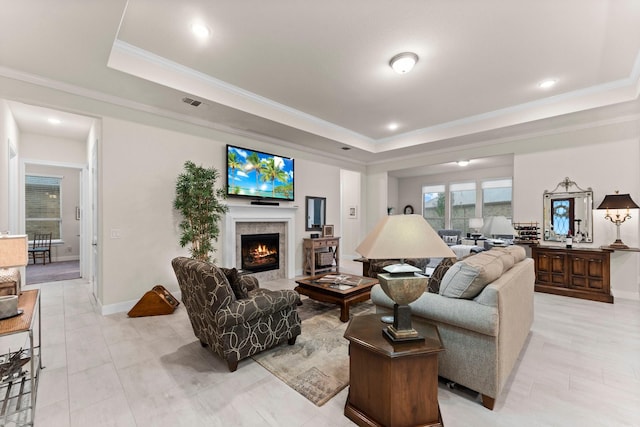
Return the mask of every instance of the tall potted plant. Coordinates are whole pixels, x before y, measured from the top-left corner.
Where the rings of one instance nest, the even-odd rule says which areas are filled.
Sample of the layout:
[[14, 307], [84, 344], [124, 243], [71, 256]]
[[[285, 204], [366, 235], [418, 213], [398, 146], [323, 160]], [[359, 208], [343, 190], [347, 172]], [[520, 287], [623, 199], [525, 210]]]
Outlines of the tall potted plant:
[[184, 165], [184, 172], [178, 176], [176, 184], [176, 196], [174, 202], [174, 208], [179, 211], [183, 218], [179, 226], [182, 231], [179, 243], [183, 247], [190, 243], [191, 258], [207, 262], [211, 261], [211, 255], [215, 250], [212, 242], [218, 240], [219, 230], [218, 223], [224, 213], [228, 210], [227, 206], [221, 203], [221, 199], [226, 199], [226, 194], [222, 188], [215, 189], [215, 185], [220, 173], [214, 168], [205, 168], [201, 166], [196, 166], [192, 161], [186, 161]]

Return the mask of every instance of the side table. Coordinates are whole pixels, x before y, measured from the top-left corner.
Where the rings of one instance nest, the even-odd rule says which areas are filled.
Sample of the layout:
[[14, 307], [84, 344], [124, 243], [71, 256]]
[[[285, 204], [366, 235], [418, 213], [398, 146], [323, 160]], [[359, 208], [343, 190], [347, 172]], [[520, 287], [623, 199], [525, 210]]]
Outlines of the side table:
[[[21, 358], [27, 363], [22, 367], [0, 378], [0, 426], [33, 426], [34, 422], [37, 388], [42, 367], [41, 356], [41, 331], [40, 290], [23, 291], [18, 300], [18, 307], [23, 313], [10, 318], [0, 320], [0, 337], [15, 334], [28, 333], [28, 348], [23, 350], [24, 354]], [[5, 363], [15, 352], [0, 355], [0, 359]], [[37, 346], [34, 338], [34, 329], [37, 325]], [[35, 324], [36, 315], [39, 323]]]
[[418, 426], [443, 427], [437, 398], [438, 388], [438, 353], [444, 350], [436, 325], [412, 317], [412, 326], [426, 338], [424, 342], [393, 344], [383, 337], [382, 329], [386, 326], [380, 320], [380, 314], [353, 317], [343, 336], [349, 341], [350, 369], [349, 393], [344, 411], [345, 416], [360, 426], [380, 426], [399, 427]]

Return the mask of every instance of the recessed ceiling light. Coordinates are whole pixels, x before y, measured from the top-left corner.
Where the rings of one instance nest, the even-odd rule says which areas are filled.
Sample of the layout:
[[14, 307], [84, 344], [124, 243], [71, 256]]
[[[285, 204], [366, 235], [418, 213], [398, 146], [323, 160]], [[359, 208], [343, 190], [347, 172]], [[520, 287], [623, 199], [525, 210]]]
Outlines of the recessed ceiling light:
[[543, 81], [538, 84], [538, 87], [542, 89], [548, 89], [554, 86], [557, 82], [557, 80], [555, 79], [548, 79]]
[[351, 150], [351, 147], [345, 146], [344, 146], [340, 148], [343, 149], [341, 150], [347, 151]]
[[387, 127], [389, 130], [394, 131], [398, 129], [399, 127], [399, 125], [397, 123], [393, 122], [394, 123], [390, 123]]
[[47, 121], [51, 124], [56, 125], [60, 124], [61, 122], [62, 121], [56, 118], [49, 118]]
[[458, 166], [464, 167], [468, 165], [470, 162], [467, 160], [459, 160], [461, 161], [457, 161]]
[[404, 52], [394, 56], [390, 61], [389, 64], [393, 70], [400, 74], [405, 74], [412, 70], [418, 60], [417, 54], [410, 52]]
[[199, 38], [203, 39], [208, 37], [211, 35], [211, 31], [206, 25], [199, 23], [192, 23], [190, 27], [193, 34]]

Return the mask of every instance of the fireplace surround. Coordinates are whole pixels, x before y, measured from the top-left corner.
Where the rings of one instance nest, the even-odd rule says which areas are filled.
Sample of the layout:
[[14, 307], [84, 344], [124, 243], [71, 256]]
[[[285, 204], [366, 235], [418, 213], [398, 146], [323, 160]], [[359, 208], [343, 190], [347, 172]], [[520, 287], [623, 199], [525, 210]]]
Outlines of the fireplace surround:
[[295, 275], [295, 217], [298, 206], [278, 206], [234, 205], [228, 204], [228, 211], [224, 216], [222, 233], [222, 266], [229, 268], [241, 268], [241, 244], [240, 235], [252, 233], [280, 233], [280, 244], [279, 269], [255, 274], [260, 280], [273, 280], [279, 278], [286, 278], [293, 279]]

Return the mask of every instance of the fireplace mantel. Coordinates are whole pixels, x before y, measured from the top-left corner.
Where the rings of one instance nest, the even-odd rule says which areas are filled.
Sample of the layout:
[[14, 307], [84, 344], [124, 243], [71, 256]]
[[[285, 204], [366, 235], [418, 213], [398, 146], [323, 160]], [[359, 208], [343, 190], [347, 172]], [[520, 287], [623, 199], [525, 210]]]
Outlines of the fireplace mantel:
[[273, 206], [237, 204], [236, 205], [228, 204], [228, 212], [224, 215], [222, 235], [223, 236], [222, 257], [222, 266], [229, 268], [235, 267], [239, 268], [236, 258], [236, 224], [239, 222], [278, 222], [285, 223], [286, 229], [286, 247], [285, 251], [286, 263], [286, 277], [290, 279], [295, 278], [295, 217], [298, 207], [296, 206]]

